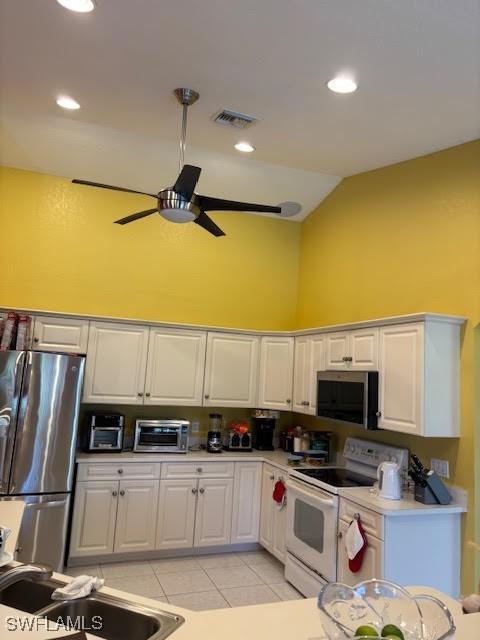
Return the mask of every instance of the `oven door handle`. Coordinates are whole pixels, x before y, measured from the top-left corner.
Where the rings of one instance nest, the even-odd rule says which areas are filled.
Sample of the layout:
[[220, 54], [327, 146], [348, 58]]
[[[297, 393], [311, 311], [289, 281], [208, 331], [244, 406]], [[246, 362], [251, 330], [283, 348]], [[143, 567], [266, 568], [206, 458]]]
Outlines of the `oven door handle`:
[[322, 504], [326, 506], [334, 507], [337, 505], [337, 501], [334, 497], [330, 499], [324, 498], [315, 491], [309, 491], [305, 489], [299, 484], [291, 480], [289, 480], [286, 485], [288, 489], [301, 494], [310, 498], [313, 498]]

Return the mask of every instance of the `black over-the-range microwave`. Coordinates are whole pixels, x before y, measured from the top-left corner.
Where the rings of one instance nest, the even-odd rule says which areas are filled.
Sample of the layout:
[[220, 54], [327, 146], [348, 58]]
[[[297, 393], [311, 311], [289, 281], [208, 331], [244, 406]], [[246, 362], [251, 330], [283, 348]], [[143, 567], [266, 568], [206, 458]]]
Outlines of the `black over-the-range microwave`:
[[366, 429], [377, 429], [379, 413], [378, 408], [378, 371], [319, 371], [317, 375], [317, 416], [337, 421], [362, 425]]

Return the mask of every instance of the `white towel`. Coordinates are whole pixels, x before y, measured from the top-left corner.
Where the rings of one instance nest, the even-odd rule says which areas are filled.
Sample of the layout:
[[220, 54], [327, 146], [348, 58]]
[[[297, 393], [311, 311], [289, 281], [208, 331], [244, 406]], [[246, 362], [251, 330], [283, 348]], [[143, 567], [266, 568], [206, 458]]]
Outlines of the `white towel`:
[[358, 520], [354, 519], [349, 526], [345, 536], [345, 546], [349, 560], [353, 560], [362, 549], [364, 546], [365, 542], [359, 527]]
[[54, 600], [71, 600], [86, 597], [93, 591], [98, 589], [103, 586], [105, 581], [99, 578], [86, 575], [81, 575], [77, 577], [64, 587], [59, 588], [54, 591], [50, 597]]

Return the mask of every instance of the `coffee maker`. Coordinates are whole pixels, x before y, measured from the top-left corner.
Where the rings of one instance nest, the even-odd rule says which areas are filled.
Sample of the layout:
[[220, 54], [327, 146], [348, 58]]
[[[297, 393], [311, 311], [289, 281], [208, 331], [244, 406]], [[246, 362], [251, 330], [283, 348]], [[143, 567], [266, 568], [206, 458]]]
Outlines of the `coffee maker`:
[[280, 412], [267, 410], [258, 409], [254, 411], [252, 418], [252, 422], [254, 438], [254, 448], [263, 451], [270, 451], [274, 450], [273, 441], [276, 423]]

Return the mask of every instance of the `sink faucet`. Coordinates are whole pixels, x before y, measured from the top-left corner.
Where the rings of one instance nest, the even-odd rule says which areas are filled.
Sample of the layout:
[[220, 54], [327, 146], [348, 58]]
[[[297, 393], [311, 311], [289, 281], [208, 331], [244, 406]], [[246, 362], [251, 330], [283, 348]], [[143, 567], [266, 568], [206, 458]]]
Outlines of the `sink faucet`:
[[37, 564], [23, 564], [9, 569], [0, 575], [0, 591], [10, 586], [15, 583], [25, 579], [37, 581], [44, 581], [51, 577], [52, 573], [52, 568], [47, 565]]

